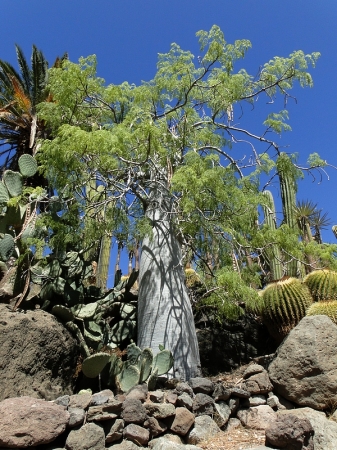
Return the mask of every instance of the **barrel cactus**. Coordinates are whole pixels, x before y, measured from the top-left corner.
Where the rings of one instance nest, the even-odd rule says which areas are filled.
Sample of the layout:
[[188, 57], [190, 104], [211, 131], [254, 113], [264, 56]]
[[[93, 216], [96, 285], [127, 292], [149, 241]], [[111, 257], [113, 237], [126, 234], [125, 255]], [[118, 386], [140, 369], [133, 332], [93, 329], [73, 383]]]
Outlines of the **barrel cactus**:
[[281, 342], [291, 329], [296, 326], [299, 322], [306, 314], [306, 310], [313, 302], [313, 300], [308, 287], [298, 279], [290, 277], [286, 277], [275, 282], [271, 283], [262, 291], [260, 291], [260, 297], [259, 312], [272, 337], [278, 342]]
[[328, 316], [337, 326], [337, 300], [332, 300], [334, 301], [322, 301], [313, 303], [308, 309], [306, 314], [310, 316], [315, 315], [324, 315]]
[[329, 270], [315, 270], [307, 275], [304, 280], [304, 282], [308, 287], [315, 302], [319, 302], [324, 301], [324, 302], [337, 300], [337, 272]]

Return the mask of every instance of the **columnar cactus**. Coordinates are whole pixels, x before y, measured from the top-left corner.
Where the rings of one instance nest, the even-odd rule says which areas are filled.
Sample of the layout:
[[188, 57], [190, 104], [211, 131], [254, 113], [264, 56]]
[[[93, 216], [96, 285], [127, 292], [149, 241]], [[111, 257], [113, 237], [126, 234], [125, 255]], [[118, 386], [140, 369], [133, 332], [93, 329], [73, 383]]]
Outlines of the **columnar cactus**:
[[[268, 261], [269, 265], [271, 280], [273, 281], [282, 278], [283, 274], [283, 270], [281, 258], [282, 258], [280, 250], [277, 245], [273, 245], [267, 249], [263, 253], [264, 259]], [[274, 200], [271, 191], [264, 191], [263, 193], [267, 200], [267, 204], [263, 204], [262, 207], [264, 214], [265, 224], [272, 230], [276, 230], [276, 216]]]

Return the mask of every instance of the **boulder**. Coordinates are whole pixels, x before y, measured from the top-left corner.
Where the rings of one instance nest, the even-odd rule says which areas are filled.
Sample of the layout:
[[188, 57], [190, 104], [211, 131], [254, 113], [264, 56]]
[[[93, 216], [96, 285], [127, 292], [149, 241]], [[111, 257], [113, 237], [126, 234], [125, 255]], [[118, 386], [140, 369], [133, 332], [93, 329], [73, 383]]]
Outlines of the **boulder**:
[[131, 423], [124, 428], [123, 432], [123, 436], [124, 438], [142, 446], [147, 445], [148, 442], [150, 437], [150, 433], [148, 429], [142, 427], [136, 424]]
[[0, 402], [0, 446], [16, 448], [25, 448], [52, 442], [60, 435], [64, 432], [69, 421], [70, 414], [61, 406], [39, 399], [23, 396], [24, 397], [6, 399]]
[[147, 413], [145, 408], [140, 400], [131, 398], [127, 399], [123, 402], [123, 408], [121, 417], [123, 418], [125, 422], [130, 423], [140, 424], [144, 423], [147, 418]]
[[194, 445], [213, 436], [221, 431], [218, 426], [210, 416], [206, 415], [202, 415], [195, 418], [194, 428], [188, 433], [187, 438], [187, 443]]
[[105, 436], [103, 428], [95, 424], [91, 423], [88, 423], [79, 429], [70, 431], [65, 445], [67, 450], [105, 450]]
[[276, 420], [265, 430], [266, 438], [266, 443], [274, 446], [291, 450], [314, 450], [314, 444], [313, 439], [314, 431], [309, 419], [301, 419], [291, 414], [286, 415], [279, 415]]
[[240, 420], [243, 426], [253, 429], [264, 430], [273, 422], [274, 422], [277, 416], [274, 410], [267, 405], [259, 405], [261, 406], [252, 407], [247, 409], [239, 410], [237, 416]]
[[337, 327], [327, 316], [320, 315], [316, 316], [306, 316], [300, 322], [289, 334], [279, 348], [276, 357], [269, 367], [269, 375], [274, 387], [275, 392], [289, 400], [301, 406], [308, 406], [314, 409], [321, 410], [326, 409], [337, 402], [337, 349], [336, 345], [337, 339]]
[[314, 431], [313, 441], [315, 450], [336, 450], [337, 446], [337, 423], [331, 420], [328, 420], [323, 412], [315, 411], [314, 409], [307, 407], [302, 408], [289, 410], [283, 410], [278, 412], [278, 417], [285, 415], [290, 415], [295, 416], [301, 419], [308, 419], [313, 427]]
[[0, 304], [0, 394], [0, 400], [12, 397], [27, 396], [52, 400], [64, 394], [73, 394], [74, 378], [79, 352], [79, 347], [76, 340], [64, 326], [56, 320], [54, 316], [41, 310], [21, 312], [13, 312], [8, 305]]

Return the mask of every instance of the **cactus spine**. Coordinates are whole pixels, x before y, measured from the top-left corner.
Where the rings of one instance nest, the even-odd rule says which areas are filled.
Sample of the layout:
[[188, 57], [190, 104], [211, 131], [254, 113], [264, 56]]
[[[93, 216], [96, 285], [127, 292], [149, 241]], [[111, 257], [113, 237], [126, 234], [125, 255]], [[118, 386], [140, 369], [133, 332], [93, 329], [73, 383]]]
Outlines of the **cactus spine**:
[[337, 301], [319, 301], [321, 302], [316, 302], [311, 305], [308, 309], [307, 311], [307, 315], [327, 315], [337, 326]]
[[307, 275], [304, 280], [304, 282], [308, 287], [315, 302], [319, 302], [324, 301], [324, 302], [333, 301], [337, 300], [337, 273], [333, 271], [327, 270], [315, 270]]

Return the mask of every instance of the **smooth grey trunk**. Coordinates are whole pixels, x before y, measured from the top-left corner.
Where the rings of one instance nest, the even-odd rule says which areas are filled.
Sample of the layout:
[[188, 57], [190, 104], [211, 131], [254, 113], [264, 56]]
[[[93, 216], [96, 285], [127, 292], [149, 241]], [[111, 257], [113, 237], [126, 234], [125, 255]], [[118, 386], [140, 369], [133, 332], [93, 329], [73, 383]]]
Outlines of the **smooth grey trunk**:
[[152, 349], [155, 355], [159, 350], [160, 344], [172, 352], [174, 359], [173, 375], [179, 379], [187, 380], [200, 374], [200, 364], [199, 351], [191, 305], [187, 290], [184, 281], [185, 277], [182, 262], [181, 248], [177, 238], [170, 215], [171, 210], [169, 192], [162, 183], [153, 183], [150, 196], [150, 201], [145, 214], [152, 222], [152, 236], [147, 237], [143, 240], [140, 264], [138, 311], [138, 345], [142, 348], [148, 347]]

